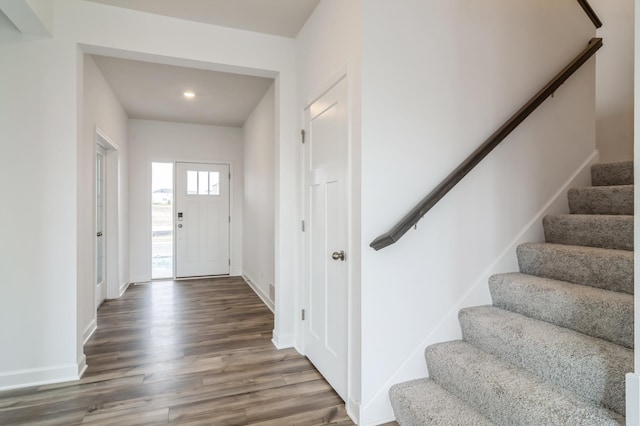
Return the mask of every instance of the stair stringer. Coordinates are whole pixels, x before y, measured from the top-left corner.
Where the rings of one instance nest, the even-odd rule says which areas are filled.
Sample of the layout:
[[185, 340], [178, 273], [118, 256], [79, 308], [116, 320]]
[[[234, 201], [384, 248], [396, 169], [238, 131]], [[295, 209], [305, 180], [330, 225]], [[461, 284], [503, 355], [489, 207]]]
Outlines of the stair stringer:
[[425, 338], [419, 343], [402, 364], [389, 378], [370, 400], [361, 405], [359, 412], [367, 415], [360, 415], [360, 425], [371, 426], [395, 420], [389, 397], [389, 389], [395, 384], [429, 376], [424, 360], [424, 348], [436, 343], [461, 339], [461, 332], [457, 314], [461, 309], [474, 306], [492, 304], [488, 284], [489, 277], [495, 274], [519, 270], [516, 255], [516, 247], [523, 243], [533, 241], [544, 241], [544, 235], [542, 225], [542, 219], [547, 215], [569, 213], [567, 194], [570, 188], [589, 186], [591, 181], [590, 172], [591, 166], [599, 161], [599, 152], [595, 149], [571, 175], [560, 188], [527, 223], [517, 235], [472, 285], [455, 306], [433, 327], [429, 329]]
[[[640, 350], [634, 353], [634, 372], [629, 372], [626, 376], [626, 413], [627, 425], [640, 425]], [[638, 325], [637, 316], [640, 311], [640, 274], [634, 274], [635, 313], [634, 316], [634, 336], [635, 346], [640, 345], [640, 325]], [[640, 219], [634, 216], [634, 264], [637, 265], [640, 261], [640, 250], [638, 246], [640, 245]], [[636, 148], [634, 152], [634, 164], [640, 164], [640, 149]], [[634, 205], [640, 205], [640, 191], [634, 191]], [[634, 185], [640, 184], [640, 179], [638, 174], [634, 174]]]
[[626, 375], [625, 391], [626, 393], [626, 425], [633, 426], [640, 425], [640, 404], [637, 403], [640, 399], [640, 375], [631, 372]]

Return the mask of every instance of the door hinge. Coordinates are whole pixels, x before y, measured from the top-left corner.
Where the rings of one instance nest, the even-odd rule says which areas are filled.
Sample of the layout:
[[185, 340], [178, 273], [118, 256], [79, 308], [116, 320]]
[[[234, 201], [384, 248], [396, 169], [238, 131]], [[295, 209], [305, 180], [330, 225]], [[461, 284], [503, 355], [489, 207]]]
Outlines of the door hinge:
[[301, 312], [301, 318], [304, 322], [305, 318], [305, 309], [302, 309]]
[[228, 260], [229, 266], [231, 265], [231, 259]]
[[231, 180], [231, 174], [229, 171], [229, 180]]
[[301, 228], [302, 232], [305, 232], [305, 221], [303, 221], [305, 220], [301, 221]]
[[303, 145], [305, 142], [305, 137], [306, 133], [304, 129], [302, 129], [301, 132], [301, 141]]

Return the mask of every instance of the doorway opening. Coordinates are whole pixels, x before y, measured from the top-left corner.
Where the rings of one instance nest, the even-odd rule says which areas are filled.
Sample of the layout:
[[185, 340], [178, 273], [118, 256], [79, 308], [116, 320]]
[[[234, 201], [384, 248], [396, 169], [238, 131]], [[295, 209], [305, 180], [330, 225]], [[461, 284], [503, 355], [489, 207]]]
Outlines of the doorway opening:
[[159, 162], [152, 162], [151, 197], [151, 235], [152, 252], [151, 279], [159, 279], [174, 278], [174, 230], [173, 226], [174, 206], [173, 197], [174, 167], [173, 163]]
[[[289, 258], [298, 248], [297, 238], [293, 238], [291, 229], [283, 224], [281, 217], [294, 218], [299, 216], [296, 185], [290, 185], [297, 180], [298, 170], [294, 158], [299, 154], [297, 144], [291, 143], [292, 133], [281, 131], [294, 125], [295, 118], [290, 109], [295, 85], [287, 62], [266, 61], [263, 68], [252, 59], [228, 62], [223, 57], [221, 62], [214, 61], [218, 53], [189, 56], [159, 55], [151, 51], [112, 48], [82, 43], [81, 50], [94, 57], [110, 57], [162, 65], [171, 65], [196, 70], [266, 78], [270, 80], [272, 95], [270, 115], [259, 115], [255, 125], [256, 140], [254, 158], [270, 160], [257, 162], [261, 166], [265, 164], [270, 168], [268, 191], [262, 191], [261, 185], [254, 197], [258, 202], [273, 198], [271, 205], [267, 205], [272, 216], [260, 222], [251, 221], [266, 229], [264, 237], [268, 242], [254, 250], [255, 282], [263, 285], [257, 289], [265, 299], [270, 299], [275, 315], [273, 343], [282, 348], [293, 346], [299, 340], [297, 315], [292, 315], [293, 311], [297, 313], [301, 302], [298, 289], [298, 265]], [[143, 151], [130, 150], [130, 174], [124, 173], [124, 189], [130, 191], [123, 210], [130, 213], [130, 223], [121, 236], [129, 253], [121, 260], [129, 260], [123, 266], [129, 280], [136, 283], [180, 277], [180, 251], [178, 247], [180, 232], [190, 229], [184, 223], [182, 228], [177, 228], [177, 197], [179, 190], [176, 180], [178, 174], [175, 162], [201, 161], [234, 165], [243, 164], [242, 159], [238, 160], [227, 155], [212, 155], [211, 146], [207, 144], [207, 154], [192, 153], [172, 144], [154, 144], [150, 142]], [[174, 163], [173, 210], [172, 249], [168, 250], [169, 259], [152, 249], [151, 200], [151, 162]], [[230, 206], [234, 221], [230, 225], [230, 254], [234, 260], [227, 259], [228, 271], [217, 274], [244, 275], [243, 248], [256, 245], [251, 239], [243, 241], [244, 216], [242, 191], [231, 193]], [[238, 177], [230, 187], [235, 190], [243, 190], [243, 179], [248, 178], [242, 166], [232, 170]], [[152, 265], [155, 260], [173, 268], [157, 274]], [[261, 150], [264, 140], [273, 145], [272, 151], [265, 152]], [[96, 62], [101, 72], [110, 83], [106, 66]], [[262, 179], [263, 169], [252, 169], [254, 178]], [[141, 147], [147, 140], [136, 133], [136, 144]], [[263, 204], [259, 204], [253, 216], [262, 217]], [[187, 271], [185, 277], [200, 276], [200, 273]], [[166, 123], [185, 124], [185, 119]], [[273, 124], [273, 128], [262, 128], [266, 122]], [[220, 140], [225, 146], [229, 145], [226, 137]], [[169, 134], [160, 132], [152, 138]], [[269, 256], [258, 257], [265, 251]], [[140, 119], [140, 130], [145, 127]], [[183, 211], [183, 222], [187, 219]]]

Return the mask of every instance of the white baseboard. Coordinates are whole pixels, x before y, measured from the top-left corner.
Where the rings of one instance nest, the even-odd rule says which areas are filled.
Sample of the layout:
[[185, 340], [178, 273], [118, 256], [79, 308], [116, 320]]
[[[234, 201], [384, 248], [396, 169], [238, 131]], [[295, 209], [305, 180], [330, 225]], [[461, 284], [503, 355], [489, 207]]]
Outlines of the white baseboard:
[[85, 328], [83, 335], [83, 345], [87, 343], [87, 342], [96, 330], [97, 328], [97, 319], [93, 318], [89, 325]]
[[88, 367], [87, 363], [86, 362], [86, 356], [87, 355], [83, 354], [82, 355], [78, 361], [77, 366], [78, 364], [78, 371], [77, 375], [78, 379], [81, 378], [86, 371]]
[[151, 281], [150, 275], [133, 275], [129, 277], [130, 284], [131, 283], [146, 283]]
[[348, 398], [347, 405], [346, 403], [346, 408], [347, 414], [356, 425], [360, 425], [360, 406], [359, 402], [352, 400], [354, 399]]
[[265, 304], [271, 311], [275, 313], [275, 305], [273, 301], [261, 290], [249, 276], [243, 274], [242, 277], [245, 281]]
[[119, 288], [119, 293], [118, 298], [122, 296], [128, 288], [130, 286], [131, 282], [122, 282]]
[[0, 373], [0, 391], [38, 386], [56, 383], [66, 382], [78, 380], [80, 376], [84, 371], [86, 367], [86, 361], [80, 359], [82, 365], [76, 364], [71, 364], [58, 366], [29, 369], [18, 370], [4, 373]]
[[280, 336], [274, 328], [272, 335], [272, 342], [277, 349], [284, 349], [288, 348], [295, 347], [295, 335], [288, 335]]
[[626, 426], [640, 426], [640, 376], [633, 373], [628, 373], [626, 376]]
[[361, 426], [375, 426], [383, 424], [390, 423], [395, 421], [395, 416], [392, 414], [385, 417], [383, 417], [375, 419], [369, 419], [360, 423], [355, 423]]
[[487, 282], [489, 277], [495, 273], [518, 270], [515, 252], [517, 246], [527, 241], [542, 241], [544, 238], [542, 230], [542, 218], [548, 214], [562, 212], [568, 212], [567, 199], [567, 192], [571, 187], [588, 186], [590, 182], [590, 166], [596, 162], [599, 156], [598, 151], [594, 151], [578, 168], [523, 228], [455, 305], [415, 348], [400, 367], [394, 372], [386, 382], [374, 395], [371, 399], [362, 405], [360, 413], [362, 425], [374, 425], [395, 420], [388, 394], [390, 387], [394, 384], [428, 376], [424, 355], [426, 347], [439, 342], [461, 339], [461, 333], [458, 320], [458, 312], [466, 307], [491, 304], [491, 299]]

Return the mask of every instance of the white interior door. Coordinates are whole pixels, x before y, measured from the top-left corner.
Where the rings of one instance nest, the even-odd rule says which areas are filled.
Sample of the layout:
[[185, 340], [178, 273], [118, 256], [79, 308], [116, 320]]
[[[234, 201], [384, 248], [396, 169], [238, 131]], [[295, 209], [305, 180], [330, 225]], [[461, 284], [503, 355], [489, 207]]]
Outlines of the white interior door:
[[347, 388], [347, 308], [348, 304], [347, 243], [347, 194], [346, 190], [348, 130], [347, 97], [347, 81], [343, 79], [311, 105], [305, 112], [304, 176], [305, 182], [305, 221], [306, 225], [305, 240], [306, 309], [305, 330], [305, 352], [307, 356], [342, 398], [346, 400]]
[[176, 186], [175, 190], [176, 208], [176, 277], [187, 277], [229, 274], [230, 266], [229, 242], [230, 238], [229, 175], [229, 165], [191, 163], [176, 163]]
[[96, 198], [95, 202], [96, 208], [96, 274], [96, 306], [99, 306], [106, 298], [106, 209], [106, 175], [105, 171], [106, 161], [106, 151], [100, 146], [96, 144]]

